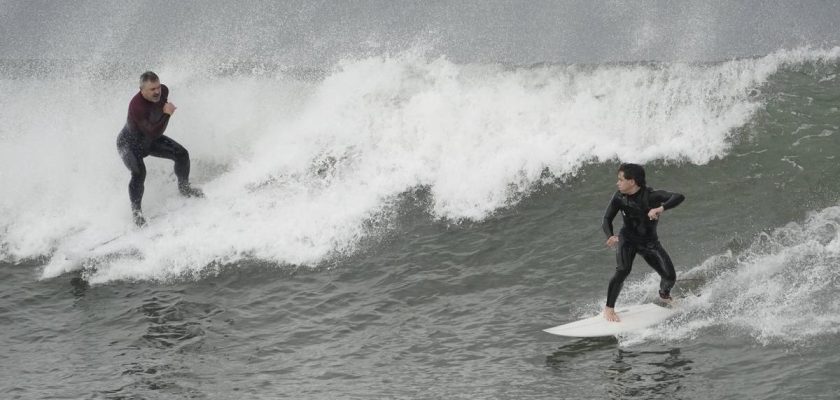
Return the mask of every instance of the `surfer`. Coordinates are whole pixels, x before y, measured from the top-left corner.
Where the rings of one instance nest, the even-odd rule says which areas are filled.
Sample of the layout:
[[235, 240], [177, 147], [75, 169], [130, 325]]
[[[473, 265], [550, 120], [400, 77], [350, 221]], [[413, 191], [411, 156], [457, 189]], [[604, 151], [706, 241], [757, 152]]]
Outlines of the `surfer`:
[[[656, 229], [659, 218], [663, 212], [679, 205], [685, 199], [682, 194], [653, 189], [647, 186], [644, 168], [639, 164], [625, 163], [618, 168], [617, 190], [612, 197], [605, 211], [602, 228], [607, 237], [606, 246], [617, 249], [616, 254], [617, 265], [616, 270], [608, 285], [608, 295], [603, 314], [607, 320], [616, 322], [620, 320], [615, 311], [615, 303], [625, 280], [629, 274], [636, 254], [640, 254], [645, 260], [661, 277], [659, 295], [665, 301], [671, 301], [670, 291], [676, 282], [676, 275], [673, 264], [668, 254], [659, 242]], [[618, 235], [614, 234], [612, 221], [620, 210], [624, 224]]]
[[134, 223], [138, 226], [143, 226], [146, 222], [141, 209], [146, 169], [143, 159], [148, 155], [174, 160], [174, 171], [177, 178], [179, 192], [186, 197], [204, 197], [203, 193], [200, 189], [192, 187], [189, 182], [190, 162], [188, 151], [178, 143], [163, 134], [171, 117], [176, 110], [176, 106], [168, 101], [169, 89], [160, 83], [159, 77], [153, 72], [147, 71], [140, 76], [140, 91], [130, 100], [126, 124], [117, 137], [117, 148], [122, 160], [131, 173], [131, 179], [129, 185], [129, 193]]

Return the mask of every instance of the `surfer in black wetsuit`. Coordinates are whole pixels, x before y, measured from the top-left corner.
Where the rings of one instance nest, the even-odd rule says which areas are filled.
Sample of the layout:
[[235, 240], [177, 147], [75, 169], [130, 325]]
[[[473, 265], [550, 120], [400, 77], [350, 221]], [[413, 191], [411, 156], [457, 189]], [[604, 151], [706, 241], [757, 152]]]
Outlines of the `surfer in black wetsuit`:
[[129, 185], [129, 194], [134, 221], [137, 226], [143, 226], [146, 222], [141, 209], [146, 169], [143, 158], [150, 155], [175, 161], [174, 169], [180, 193], [186, 197], [204, 197], [203, 192], [199, 189], [192, 187], [189, 182], [190, 161], [188, 151], [175, 141], [163, 134], [176, 108], [173, 104], [168, 102], [168, 88], [160, 83], [159, 77], [153, 72], [147, 71], [140, 76], [140, 91], [130, 101], [126, 124], [117, 137], [117, 149], [125, 165], [131, 172], [131, 179]]
[[[669, 210], [680, 204], [684, 199], [684, 195], [647, 187], [643, 166], [627, 163], [621, 165], [618, 171], [617, 191], [613, 196], [604, 214], [602, 228], [608, 238], [606, 244], [612, 248], [617, 247], [616, 259], [617, 265], [615, 273], [609, 283], [607, 301], [603, 316], [610, 321], [620, 321], [614, 309], [616, 300], [622, 288], [624, 281], [629, 274], [636, 254], [640, 254], [645, 260], [661, 277], [659, 295], [663, 300], [671, 301], [670, 291], [676, 282], [676, 274], [671, 259], [659, 242], [656, 230], [659, 217], [665, 210]], [[612, 221], [620, 210], [622, 214], [624, 225], [618, 235], [614, 234]]]

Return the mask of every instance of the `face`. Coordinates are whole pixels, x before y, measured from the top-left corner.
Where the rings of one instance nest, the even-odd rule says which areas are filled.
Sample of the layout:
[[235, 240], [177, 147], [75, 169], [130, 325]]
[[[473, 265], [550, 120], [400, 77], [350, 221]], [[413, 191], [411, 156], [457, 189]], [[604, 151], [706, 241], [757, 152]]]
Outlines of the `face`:
[[159, 82], [145, 81], [141, 86], [140, 90], [142, 97], [148, 101], [153, 102], [159, 102], [161, 95], [161, 83]]
[[620, 193], [625, 194], [632, 194], [638, 190], [639, 186], [637, 185], [635, 180], [631, 179], [625, 179], [623, 171], [618, 171], [618, 179], [616, 184], [618, 189]]

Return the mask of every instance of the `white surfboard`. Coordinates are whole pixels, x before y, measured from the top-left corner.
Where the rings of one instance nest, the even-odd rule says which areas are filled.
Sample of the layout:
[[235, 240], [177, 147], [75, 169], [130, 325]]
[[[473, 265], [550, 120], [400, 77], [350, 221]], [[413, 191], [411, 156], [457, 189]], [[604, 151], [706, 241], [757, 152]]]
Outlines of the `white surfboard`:
[[577, 337], [595, 337], [610, 336], [642, 329], [662, 322], [671, 316], [675, 311], [671, 309], [648, 303], [649, 304], [634, 305], [616, 308], [616, 311], [622, 321], [618, 322], [607, 321], [602, 314], [544, 330], [549, 333], [562, 336]]

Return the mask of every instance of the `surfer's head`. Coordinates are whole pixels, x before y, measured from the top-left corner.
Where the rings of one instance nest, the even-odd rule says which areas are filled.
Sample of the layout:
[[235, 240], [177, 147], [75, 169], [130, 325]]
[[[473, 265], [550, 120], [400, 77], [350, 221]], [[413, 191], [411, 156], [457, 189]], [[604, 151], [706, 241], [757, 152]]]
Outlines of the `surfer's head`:
[[151, 102], [159, 102], [161, 95], [161, 84], [158, 75], [151, 71], [147, 71], [140, 75], [140, 91], [143, 98]]
[[641, 165], [630, 163], [623, 163], [618, 170], [618, 177], [617, 186], [619, 191], [623, 194], [634, 194], [638, 189], [646, 186], [645, 173], [644, 169]]

